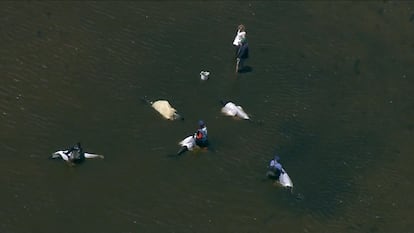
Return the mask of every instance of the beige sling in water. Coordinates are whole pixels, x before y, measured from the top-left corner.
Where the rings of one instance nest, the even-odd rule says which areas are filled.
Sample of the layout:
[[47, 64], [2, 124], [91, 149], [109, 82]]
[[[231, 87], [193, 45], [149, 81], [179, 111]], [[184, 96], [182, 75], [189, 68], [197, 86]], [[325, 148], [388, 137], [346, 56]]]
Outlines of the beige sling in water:
[[176, 109], [175, 109], [170, 105], [168, 101], [164, 100], [159, 100], [152, 103], [151, 106], [157, 111], [165, 118], [170, 120], [174, 120], [180, 118], [182, 117], [178, 114], [177, 113]]

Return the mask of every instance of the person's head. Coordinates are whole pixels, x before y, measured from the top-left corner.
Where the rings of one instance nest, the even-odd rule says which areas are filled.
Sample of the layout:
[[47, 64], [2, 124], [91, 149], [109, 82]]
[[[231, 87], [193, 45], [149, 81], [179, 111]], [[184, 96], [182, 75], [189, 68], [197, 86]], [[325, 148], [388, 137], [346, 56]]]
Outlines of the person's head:
[[76, 144], [73, 148], [76, 150], [79, 150], [81, 146], [79, 142], [77, 143]]
[[242, 24], [241, 23], [238, 27], [238, 30], [243, 31], [245, 31], [245, 26]]
[[199, 128], [201, 128], [205, 127], [205, 122], [203, 120], [199, 120], [198, 123]]

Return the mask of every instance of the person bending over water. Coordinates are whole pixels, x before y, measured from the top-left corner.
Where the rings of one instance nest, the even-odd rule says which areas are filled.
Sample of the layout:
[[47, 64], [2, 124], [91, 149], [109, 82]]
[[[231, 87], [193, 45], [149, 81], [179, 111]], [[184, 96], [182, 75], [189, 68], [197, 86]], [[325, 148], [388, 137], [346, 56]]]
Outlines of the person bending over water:
[[68, 157], [69, 158], [69, 162], [76, 163], [80, 163], [84, 161], [85, 159], [85, 154], [80, 143], [78, 142], [77, 144], [72, 147], [66, 152], [65, 153]]
[[199, 120], [198, 124], [199, 126], [199, 127], [194, 135], [195, 141], [197, 146], [204, 148], [208, 146], [208, 142], [207, 129], [205, 122], [203, 120]]
[[280, 176], [284, 172], [281, 164], [278, 162], [279, 158], [280, 157], [276, 156], [270, 161], [268, 168], [268, 170], [266, 174], [268, 178], [275, 180], [278, 180]]

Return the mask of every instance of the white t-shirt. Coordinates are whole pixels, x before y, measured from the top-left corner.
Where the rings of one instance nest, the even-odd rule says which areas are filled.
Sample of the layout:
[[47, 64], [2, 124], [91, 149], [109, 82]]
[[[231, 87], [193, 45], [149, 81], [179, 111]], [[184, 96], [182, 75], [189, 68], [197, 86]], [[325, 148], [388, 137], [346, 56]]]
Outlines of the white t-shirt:
[[234, 40], [233, 43], [233, 45], [238, 46], [241, 44], [242, 39], [246, 37], [246, 33], [247, 32], [243, 31], [238, 30]]

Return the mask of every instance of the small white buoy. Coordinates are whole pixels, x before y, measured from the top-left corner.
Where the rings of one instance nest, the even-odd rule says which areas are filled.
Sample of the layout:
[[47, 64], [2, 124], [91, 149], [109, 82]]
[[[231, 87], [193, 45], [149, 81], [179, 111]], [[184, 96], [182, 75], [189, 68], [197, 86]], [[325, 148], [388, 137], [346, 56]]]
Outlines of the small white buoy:
[[200, 79], [204, 81], [208, 79], [210, 77], [208, 77], [210, 73], [211, 72], [205, 71], [201, 71], [200, 74]]

